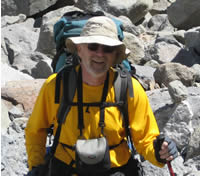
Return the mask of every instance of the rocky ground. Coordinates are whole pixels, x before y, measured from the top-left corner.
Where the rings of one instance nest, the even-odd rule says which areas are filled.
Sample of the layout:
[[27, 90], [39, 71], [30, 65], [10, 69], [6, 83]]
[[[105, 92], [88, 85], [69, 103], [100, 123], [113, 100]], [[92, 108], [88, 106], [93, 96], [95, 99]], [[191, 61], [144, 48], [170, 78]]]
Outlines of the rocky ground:
[[[28, 171], [24, 137], [24, 130], [39, 91], [44, 81], [52, 72], [50, 64], [55, 52], [55, 45], [53, 37], [53, 25], [65, 12], [75, 10], [103, 10], [107, 16], [114, 16], [119, 18], [123, 22], [124, 26], [125, 44], [131, 50], [131, 54], [128, 59], [135, 65], [137, 75], [143, 82], [161, 132], [165, 133], [175, 141], [179, 150], [179, 157], [171, 163], [175, 173], [179, 176], [200, 176], [200, 62], [200, 0], [150, 0], [147, 2], [142, 0], [114, 1], [89, 1], [85, 0], [65, 3], [59, 0], [54, 0], [47, 2], [43, 0], [28, 0], [27, 3], [17, 3], [13, 0], [8, 1], [2, 0], [1, 37], [1, 150], [1, 172], [2, 176], [24, 176]], [[151, 165], [147, 160], [141, 163], [144, 166], [145, 176], [168, 176], [169, 172], [167, 166], [161, 169]]]

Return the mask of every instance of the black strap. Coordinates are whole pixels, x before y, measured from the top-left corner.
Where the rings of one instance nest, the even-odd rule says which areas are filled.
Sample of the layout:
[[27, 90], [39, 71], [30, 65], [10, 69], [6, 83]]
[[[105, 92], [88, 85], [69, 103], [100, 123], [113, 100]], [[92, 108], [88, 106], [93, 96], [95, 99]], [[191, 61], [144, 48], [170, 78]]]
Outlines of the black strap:
[[53, 59], [51, 63], [52, 69], [53, 67], [53, 71], [55, 74], [56, 67], [57, 61], [58, 63], [59, 57], [60, 55], [65, 52], [64, 48], [66, 47], [63, 47], [59, 49], [56, 53], [56, 54]]
[[78, 99], [77, 103], [78, 101], [78, 119], [79, 117], [78, 122], [78, 128], [80, 131], [80, 136], [82, 136], [82, 131], [84, 127], [83, 116], [83, 98], [82, 93], [83, 95], [82, 86], [82, 74], [81, 67], [79, 68], [78, 77], [78, 85], [77, 89]]
[[104, 121], [105, 115], [105, 107], [103, 103], [104, 102], [106, 102], [107, 92], [108, 94], [109, 79], [109, 72], [107, 72], [107, 76], [105, 82], [104, 81], [104, 86], [102, 96], [101, 103], [102, 101], [102, 106], [100, 106], [100, 117], [99, 126], [101, 129], [101, 134], [105, 135], [104, 134], [104, 132], [103, 132], [105, 125]]
[[[77, 89], [78, 97], [77, 103], [78, 105], [78, 119], [79, 117], [78, 124], [78, 128], [80, 131], [80, 136], [82, 136], [82, 131], [84, 127], [83, 114], [83, 97], [82, 80], [82, 73], [81, 68], [80, 66], [78, 73], [78, 85]], [[103, 135], [103, 130], [105, 126], [104, 119], [105, 114], [104, 110], [106, 106], [104, 105], [109, 105], [103, 102], [106, 102], [107, 92], [108, 94], [109, 77], [109, 72], [107, 72], [106, 81], [105, 79], [104, 86], [101, 101], [99, 105], [100, 105], [100, 116], [99, 127], [101, 128], [101, 132]], [[91, 105], [88, 102], [87, 106]]]
[[59, 142], [59, 138], [61, 130], [61, 128], [62, 124], [60, 124], [62, 123], [58, 124], [58, 128], [57, 128], [54, 140], [53, 144], [50, 151], [50, 157], [53, 157], [55, 153], [57, 146]]
[[[69, 81], [69, 76], [70, 78], [71, 74], [75, 74], [75, 68], [72, 66], [74, 65], [68, 65], [64, 68], [58, 74], [57, 72], [56, 80], [55, 97], [55, 103], [59, 103], [60, 95], [60, 90], [61, 80], [63, 80], [63, 91], [63, 95], [58, 111], [57, 118], [58, 124], [58, 128], [57, 128], [50, 154], [51, 157], [54, 156], [57, 146], [59, 142], [59, 139], [62, 125], [66, 118], [68, 113], [70, 110], [71, 106], [68, 106], [70, 105], [65, 102], [70, 101], [72, 101], [75, 93], [75, 90], [71, 90], [74, 92], [70, 92], [69, 89], [70, 89], [68, 85]], [[75, 75], [74, 75], [73, 79], [77, 76]], [[73, 95], [70, 95], [69, 97], [69, 93]], [[75, 82], [77, 81], [75, 80], [74, 80]], [[76, 86], [75, 84], [74, 87]], [[66, 93], [67, 92], [68, 92], [68, 94]], [[65, 92], [64, 90], [66, 90]]]

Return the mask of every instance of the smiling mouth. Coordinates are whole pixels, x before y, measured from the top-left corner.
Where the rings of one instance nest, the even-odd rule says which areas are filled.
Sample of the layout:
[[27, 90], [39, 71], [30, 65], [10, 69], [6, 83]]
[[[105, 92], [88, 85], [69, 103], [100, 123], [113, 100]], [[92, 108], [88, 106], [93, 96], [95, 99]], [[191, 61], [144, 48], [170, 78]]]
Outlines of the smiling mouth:
[[103, 64], [105, 62], [101, 61], [94, 61], [94, 60], [92, 61], [96, 64]]

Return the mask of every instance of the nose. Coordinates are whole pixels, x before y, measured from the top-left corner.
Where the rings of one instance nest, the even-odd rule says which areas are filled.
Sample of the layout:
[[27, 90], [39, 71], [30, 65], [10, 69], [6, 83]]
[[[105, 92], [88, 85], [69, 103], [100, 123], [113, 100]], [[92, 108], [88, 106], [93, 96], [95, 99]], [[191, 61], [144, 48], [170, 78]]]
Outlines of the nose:
[[99, 56], [103, 56], [105, 53], [103, 49], [102, 45], [99, 45], [98, 49], [96, 50], [96, 54]]

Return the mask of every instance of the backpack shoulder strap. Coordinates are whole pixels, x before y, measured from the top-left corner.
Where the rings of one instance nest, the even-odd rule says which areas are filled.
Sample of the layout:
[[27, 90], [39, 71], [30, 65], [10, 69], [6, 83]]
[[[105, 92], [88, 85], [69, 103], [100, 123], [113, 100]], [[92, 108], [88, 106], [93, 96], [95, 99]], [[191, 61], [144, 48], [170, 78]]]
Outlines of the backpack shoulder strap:
[[114, 85], [115, 93], [115, 98], [116, 102], [122, 101], [126, 100], [127, 96], [127, 89], [129, 93], [130, 98], [131, 97], [134, 97], [134, 95], [132, 83], [131, 76], [129, 72], [125, 69], [117, 69], [117, 71], [115, 73]]
[[[76, 67], [69, 66], [68, 64], [68, 66], [64, 68], [59, 72], [57, 74], [56, 79], [55, 98], [55, 103], [59, 103], [60, 95], [60, 87], [61, 81], [62, 79], [63, 89], [63, 94], [58, 111], [57, 117], [58, 125], [54, 139], [54, 140], [50, 153], [52, 157], [55, 153], [59, 140], [61, 129], [63, 123], [66, 119], [67, 115], [71, 108], [71, 107], [68, 102], [72, 102], [75, 94], [75, 92], [77, 85], [77, 74], [75, 68]], [[69, 86], [70, 84], [70, 88]]]
[[127, 91], [129, 91], [129, 95], [130, 97], [134, 97], [133, 87], [130, 73], [126, 70], [124, 69], [120, 70], [120, 68], [116, 73], [114, 84], [115, 94], [115, 98], [116, 102], [123, 102], [123, 105], [120, 107], [119, 107], [124, 119], [125, 127], [127, 138], [128, 145], [131, 151], [133, 157], [135, 156], [136, 150], [133, 144], [131, 135], [129, 127], [129, 117], [128, 112], [127, 95]]

